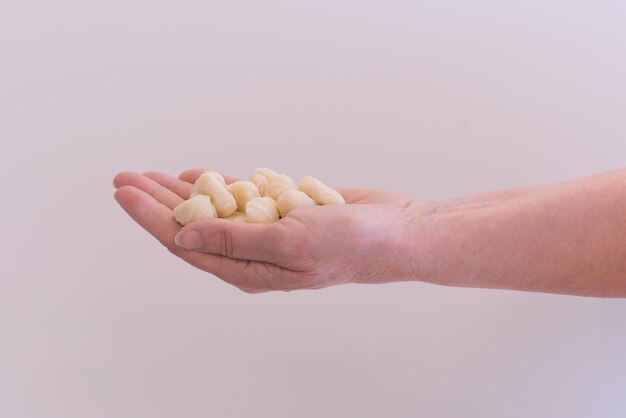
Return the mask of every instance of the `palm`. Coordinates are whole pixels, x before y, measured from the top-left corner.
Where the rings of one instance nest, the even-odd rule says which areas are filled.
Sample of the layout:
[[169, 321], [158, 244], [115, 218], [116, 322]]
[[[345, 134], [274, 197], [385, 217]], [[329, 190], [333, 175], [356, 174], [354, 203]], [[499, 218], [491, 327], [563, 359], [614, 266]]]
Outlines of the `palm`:
[[[175, 243], [175, 238], [182, 228], [174, 219], [172, 209], [188, 198], [194, 182], [204, 169], [187, 170], [177, 178], [161, 173], [153, 172], [142, 174], [124, 172], [117, 175], [113, 183], [118, 189], [115, 196], [118, 202], [131, 217], [173, 253], [192, 265], [217, 276], [227, 282], [247, 291], [256, 292], [261, 291], [321, 287], [339, 283], [321, 282], [310, 272], [316, 268], [307, 269], [291, 256], [284, 256], [292, 249], [286, 243], [311, 238], [309, 231], [320, 231], [327, 230], [329, 235], [337, 235], [332, 226], [342, 227], [341, 219], [362, 220], [367, 223], [369, 219], [385, 219], [389, 211], [396, 212], [409, 205], [412, 199], [401, 193], [384, 190], [348, 188], [339, 190], [350, 205], [320, 207], [318, 211], [296, 211], [282, 221], [274, 224], [239, 224], [223, 221], [217, 222], [199, 221], [197, 226], [206, 232], [210, 230], [209, 236], [222, 238], [212, 238], [220, 244], [209, 250], [196, 251], [183, 249]], [[228, 242], [224, 237], [232, 232], [233, 228], [241, 229], [238, 234], [240, 241], [250, 241], [247, 251], [241, 246], [229, 247], [222, 245]], [[316, 241], [321, 244], [327, 237], [317, 236]], [[237, 179], [225, 176], [226, 182], [231, 183]], [[317, 264], [325, 264], [322, 257]], [[342, 242], [338, 242], [333, 246], [340, 247]]]

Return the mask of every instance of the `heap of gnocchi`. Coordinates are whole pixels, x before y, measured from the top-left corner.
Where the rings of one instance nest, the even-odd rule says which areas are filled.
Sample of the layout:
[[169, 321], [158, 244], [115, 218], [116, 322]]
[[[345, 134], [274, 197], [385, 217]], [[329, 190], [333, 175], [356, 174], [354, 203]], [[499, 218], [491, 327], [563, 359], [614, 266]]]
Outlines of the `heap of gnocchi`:
[[314, 178], [309, 176], [305, 177], [297, 184], [287, 175], [277, 173], [267, 168], [257, 168], [252, 173], [249, 181], [237, 181], [228, 185], [220, 174], [213, 171], [206, 171], [196, 181], [191, 191], [189, 199], [176, 207], [173, 212], [176, 220], [183, 225], [202, 219], [222, 218], [238, 222], [263, 223], [272, 223], [287, 215], [291, 210], [301, 207], [322, 205], [345, 204], [345, 200], [340, 193]]

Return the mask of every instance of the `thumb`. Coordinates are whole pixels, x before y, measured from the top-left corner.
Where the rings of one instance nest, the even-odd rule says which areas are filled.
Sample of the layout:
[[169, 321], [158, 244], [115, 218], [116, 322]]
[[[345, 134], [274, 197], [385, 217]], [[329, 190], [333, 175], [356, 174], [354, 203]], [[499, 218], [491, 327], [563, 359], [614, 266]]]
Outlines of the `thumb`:
[[259, 224], [234, 222], [223, 219], [208, 219], [194, 222], [184, 227], [175, 237], [176, 244], [183, 248], [213, 254], [218, 254], [226, 257], [239, 259], [272, 262], [285, 256], [287, 249], [287, 235], [284, 230], [275, 223], [271, 224]]

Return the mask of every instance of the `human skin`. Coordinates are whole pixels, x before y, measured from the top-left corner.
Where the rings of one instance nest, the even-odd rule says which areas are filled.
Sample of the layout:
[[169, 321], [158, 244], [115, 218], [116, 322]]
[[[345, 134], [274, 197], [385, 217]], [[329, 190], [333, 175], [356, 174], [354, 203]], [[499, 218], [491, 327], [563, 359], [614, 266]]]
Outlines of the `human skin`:
[[[588, 296], [626, 297], [626, 168], [567, 182], [491, 192], [457, 199], [437, 201], [415, 201], [403, 193], [372, 189], [338, 189], [348, 204], [298, 208], [277, 222], [269, 224], [248, 224], [219, 219], [201, 220], [182, 227], [174, 220], [172, 209], [187, 198], [194, 181], [206, 169], [194, 169], [182, 173], [179, 178], [156, 172], [142, 174], [123, 172], [114, 177], [115, 199], [129, 215], [173, 253], [194, 266], [214, 275], [248, 293], [256, 293], [277, 290], [315, 289], [347, 283], [381, 283], [403, 281], [420, 281], [450, 286], [507, 289]], [[237, 179], [226, 176], [226, 182], [231, 183]]]

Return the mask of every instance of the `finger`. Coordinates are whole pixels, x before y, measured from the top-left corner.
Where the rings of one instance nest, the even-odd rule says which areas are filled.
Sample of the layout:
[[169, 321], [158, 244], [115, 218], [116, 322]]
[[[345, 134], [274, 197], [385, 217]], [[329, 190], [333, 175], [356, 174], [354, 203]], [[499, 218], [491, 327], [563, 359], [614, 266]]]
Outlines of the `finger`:
[[[179, 175], [179, 179], [192, 184], [197, 180], [199, 176], [210, 169], [196, 168], [197, 169], [192, 169], [184, 171]], [[230, 184], [234, 182], [240, 180], [231, 176], [223, 175], [225, 180], [226, 184]]]
[[175, 220], [170, 210], [144, 191], [131, 186], [123, 186], [115, 192], [115, 198], [122, 208], [142, 227], [173, 253], [196, 267], [206, 271], [224, 279], [228, 279], [232, 282], [237, 282], [243, 267], [241, 260], [232, 260], [222, 256], [186, 250], [175, 244], [175, 237], [182, 227]]
[[219, 255], [187, 250], [175, 245], [175, 237], [182, 227], [175, 220], [170, 210], [144, 191], [131, 186], [122, 186], [115, 192], [115, 198], [122, 208], [142, 227], [173, 253], [195, 267], [212, 274], [226, 282], [252, 293], [276, 289], [272, 283], [279, 283], [280, 276], [282, 271], [280, 267], [260, 262], [239, 260], [226, 257]]
[[194, 222], [184, 227], [176, 238], [176, 243], [182, 247], [211, 254], [218, 254], [230, 258], [261, 261], [278, 264], [286, 259], [290, 250], [288, 236], [287, 231], [279, 223], [263, 224], [233, 222], [223, 219], [211, 219]]
[[363, 202], [373, 204], [379, 203], [383, 204], [387, 202], [388, 197], [397, 198], [396, 193], [378, 189], [358, 188], [338, 188], [337, 190], [345, 199], [346, 203], [350, 204], [363, 203]]
[[190, 194], [193, 184], [179, 179], [170, 175], [164, 173], [156, 172], [147, 172], [142, 175], [155, 181], [164, 187], [170, 190], [175, 193], [183, 199], [189, 199]]
[[174, 218], [172, 211], [167, 207], [159, 202], [152, 196], [140, 189], [133, 186], [124, 185], [117, 190], [114, 196], [117, 201], [124, 210], [142, 227], [168, 248], [173, 246], [175, 236], [181, 228]]
[[122, 172], [117, 175], [114, 180], [115, 187], [118, 188], [125, 186], [132, 186], [145, 192], [164, 205], [171, 210], [184, 201], [180, 196], [151, 179], [138, 173], [128, 172]]

